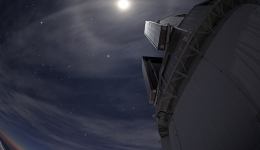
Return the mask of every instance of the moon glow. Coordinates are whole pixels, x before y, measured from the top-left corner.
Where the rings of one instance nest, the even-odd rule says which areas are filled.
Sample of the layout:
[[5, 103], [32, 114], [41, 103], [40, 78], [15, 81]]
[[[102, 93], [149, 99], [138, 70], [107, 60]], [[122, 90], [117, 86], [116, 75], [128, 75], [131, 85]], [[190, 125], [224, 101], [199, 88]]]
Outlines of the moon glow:
[[119, 8], [124, 9], [128, 8], [129, 4], [130, 3], [126, 0], [120, 0], [118, 3]]

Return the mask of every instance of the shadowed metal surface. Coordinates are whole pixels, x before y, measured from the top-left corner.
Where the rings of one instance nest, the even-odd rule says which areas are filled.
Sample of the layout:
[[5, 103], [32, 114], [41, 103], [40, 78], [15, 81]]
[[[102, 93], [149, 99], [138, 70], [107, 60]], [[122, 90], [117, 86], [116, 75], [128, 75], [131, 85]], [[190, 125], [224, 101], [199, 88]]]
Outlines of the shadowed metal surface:
[[259, 25], [259, 3], [254, 0], [210, 0], [199, 4], [194, 7], [181, 22], [178, 27], [173, 27], [169, 45], [165, 52], [163, 62], [160, 71], [156, 97], [154, 105], [157, 105], [157, 125], [159, 133], [163, 141], [169, 145], [165, 149], [170, 147], [174, 150], [188, 149], [254, 149], [259, 147], [260, 135], [259, 123], [256, 117], [260, 107], [260, 78], [259, 43], [260, 39], [258, 35], [260, 30]]
[[[200, 49], [209, 35], [215, 34], [214, 27], [217, 23], [226, 18], [226, 14], [235, 10], [235, 6], [239, 5], [232, 2], [228, 3], [217, 0], [215, 1], [209, 1], [196, 5], [186, 17], [179, 26], [183, 32], [183, 39], [181, 36], [179, 43], [171, 44], [177, 41], [171, 39], [168, 50], [166, 52], [160, 72], [160, 77], [158, 86], [157, 91], [158, 95], [156, 98], [156, 102], [158, 106], [158, 110], [157, 111], [160, 116], [157, 120], [158, 124], [158, 129], [161, 137], [167, 136], [169, 133], [168, 127], [169, 123], [169, 114], [173, 108], [172, 109], [172, 104], [177, 102], [181, 94], [184, 87], [187, 82], [192, 74], [192, 71], [189, 71], [189, 68], [192, 64], [195, 69], [199, 61], [193, 62], [196, 57], [200, 57], [204, 54], [206, 50], [202, 50]], [[244, 1], [240, 1], [241, 4], [245, 3]], [[257, 3], [256, 1], [252, 1], [250, 2]]]

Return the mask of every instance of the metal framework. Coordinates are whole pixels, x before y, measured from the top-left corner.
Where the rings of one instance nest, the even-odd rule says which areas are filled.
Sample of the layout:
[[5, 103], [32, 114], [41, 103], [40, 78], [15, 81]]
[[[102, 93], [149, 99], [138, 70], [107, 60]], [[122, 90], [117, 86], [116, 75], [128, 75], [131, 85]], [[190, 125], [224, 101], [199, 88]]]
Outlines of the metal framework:
[[[155, 99], [155, 105], [158, 105], [157, 112], [155, 116], [157, 119], [157, 126], [159, 134], [162, 138], [169, 134], [169, 130], [168, 128], [170, 120], [172, 116], [172, 112], [171, 104], [180, 97], [179, 90], [180, 85], [183, 79], [189, 79], [191, 75], [189, 73], [189, 69], [190, 65], [195, 57], [204, 55], [201, 51], [201, 47], [206, 38], [211, 34], [217, 34], [214, 30], [214, 25], [218, 22], [223, 19], [227, 19], [226, 13], [233, 9], [239, 5], [247, 3], [259, 4], [257, 0], [213, 0], [211, 1], [207, 1], [206, 5], [202, 4], [202, 3], [195, 6], [193, 8], [183, 21], [180, 23], [179, 27], [187, 31], [185, 35], [182, 40], [180, 40], [174, 52], [166, 54], [163, 61], [172, 62], [165, 65], [170, 65], [169, 67], [165, 67], [161, 68], [159, 80], [157, 90], [157, 95]], [[197, 7], [203, 7], [199, 15], [201, 19], [195, 18], [187, 18], [193, 15], [193, 10]], [[162, 75], [168, 73], [169, 77]], [[170, 47], [168, 47], [167, 52]]]

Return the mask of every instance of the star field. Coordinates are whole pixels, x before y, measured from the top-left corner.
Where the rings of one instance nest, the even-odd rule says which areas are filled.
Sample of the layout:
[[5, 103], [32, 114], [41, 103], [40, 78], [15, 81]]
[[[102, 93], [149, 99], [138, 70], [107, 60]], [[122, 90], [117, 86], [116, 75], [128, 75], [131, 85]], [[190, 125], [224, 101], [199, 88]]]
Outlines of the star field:
[[129, 7], [123, 11], [117, 6], [117, 1], [113, 0], [104, 1], [100, 0], [62, 0], [45, 1], [41, 0], [28, 0], [22, 1], [15, 0], [11, 1], [0, 1], [0, 45], [0, 123], [1, 138], [11, 149], [17, 147], [28, 150], [55, 150], [59, 149], [66, 150], [102, 150], [106, 149], [121, 150], [130, 150], [143, 149], [156, 150], [160, 149], [159, 137], [155, 120], [152, 116], [156, 109], [149, 105], [142, 73], [141, 62], [141, 56], [162, 56], [163, 52], [155, 50], [143, 34], [145, 20], [157, 20], [171, 14], [178, 13], [186, 13], [197, 1], [192, 2], [179, 0], [171, 1], [146, 0], [142, 1], [129, 0]]

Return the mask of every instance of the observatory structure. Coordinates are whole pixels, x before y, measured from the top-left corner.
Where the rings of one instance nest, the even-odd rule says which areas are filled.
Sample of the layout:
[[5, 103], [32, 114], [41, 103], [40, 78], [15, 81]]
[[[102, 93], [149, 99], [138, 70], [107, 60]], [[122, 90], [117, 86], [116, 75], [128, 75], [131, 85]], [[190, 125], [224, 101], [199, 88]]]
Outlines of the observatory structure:
[[202, 3], [195, 5], [188, 14], [172, 15], [156, 22], [146, 21], [144, 34], [154, 46], [157, 50], [162, 50], [164, 54], [163, 58], [153, 57], [143, 57], [142, 62], [143, 72], [150, 104], [156, 105], [156, 113], [152, 116], [156, 118], [158, 131], [161, 138], [162, 150], [260, 150], [260, 6], [257, 0], [209, 0]]

